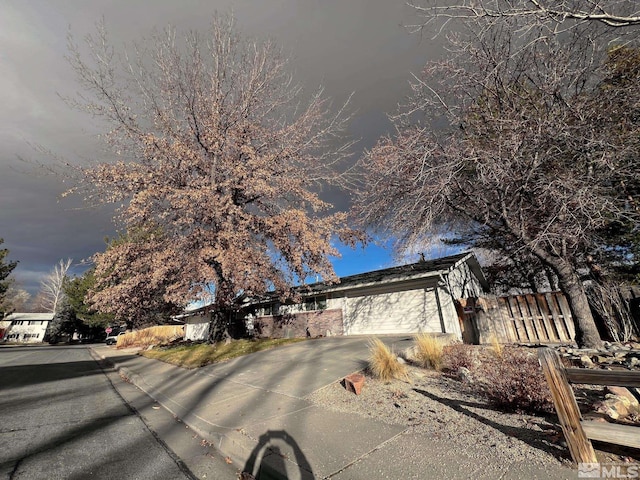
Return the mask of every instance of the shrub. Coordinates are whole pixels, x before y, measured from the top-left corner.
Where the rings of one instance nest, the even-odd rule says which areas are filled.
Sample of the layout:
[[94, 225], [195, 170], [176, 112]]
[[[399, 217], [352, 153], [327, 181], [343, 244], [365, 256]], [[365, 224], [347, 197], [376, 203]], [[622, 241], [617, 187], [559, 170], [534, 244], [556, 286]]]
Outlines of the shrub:
[[553, 403], [547, 383], [536, 356], [525, 350], [514, 348], [507, 348], [503, 350], [502, 357], [492, 356], [487, 356], [478, 369], [482, 392], [492, 405], [501, 409], [509, 411], [544, 412], [553, 411]]
[[456, 344], [448, 345], [443, 348], [443, 365], [444, 369], [455, 374], [461, 367], [472, 369], [475, 363], [472, 354], [473, 347], [471, 345], [458, 343]]
[[152, 345], [157, 345], [173, 341], [184, 336], [184, 327], [180, 325], [176, 326], [155, 326], [132, 332], [119, 336], [116, 344], [117, 348], [124, 348], [136, 346], [139, 347], [146, 347]]
[[394, 378], [407, 377], [407, 373], [406, 366], [400, 363], [394, 353], [379, 339], [372, 339], [369, 343], [370, 358], [369, 359], [369, 369], [372, 374], [378, 378], [385, 381], [390, 380]]
[[442, 370], [443, 360], [443, 344], [440, 339], [425, 333], [420, 333], [414, 337], [415, 345], [415, 356], [418, 364], [424, 368], [431, 368], [437, 371]]

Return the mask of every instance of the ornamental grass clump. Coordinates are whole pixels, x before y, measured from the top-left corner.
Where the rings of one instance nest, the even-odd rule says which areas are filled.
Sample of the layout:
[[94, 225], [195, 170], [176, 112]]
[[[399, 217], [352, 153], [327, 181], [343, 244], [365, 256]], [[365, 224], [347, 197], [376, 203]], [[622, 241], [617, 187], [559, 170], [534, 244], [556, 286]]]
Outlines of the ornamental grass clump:
[[502, 359], [503, 356], [504, 348], [502, 344], [500, 344], [496, 336], [495, 335], [491, 335], [490, 343], [491, 345], [491, 349], [493, 353], [498, 359]]
[[369, 359], [369, 371], [376, 377], [384, 381], [390, 380], [394, 378], [407, 378], [407, 373], [406, 366], [400, 363], [396, 355], [379, 339], [372, 339], [369, 343], [370, 358]]
[[436, 337], [425, 333], [420, 333], [414, 337], [415, 347], [415, 356], [418, 364], [424, 368], [429, 368], [438, 371], [442, 370], [443, 362], [443, 350], [444, 346], [442, 341]]

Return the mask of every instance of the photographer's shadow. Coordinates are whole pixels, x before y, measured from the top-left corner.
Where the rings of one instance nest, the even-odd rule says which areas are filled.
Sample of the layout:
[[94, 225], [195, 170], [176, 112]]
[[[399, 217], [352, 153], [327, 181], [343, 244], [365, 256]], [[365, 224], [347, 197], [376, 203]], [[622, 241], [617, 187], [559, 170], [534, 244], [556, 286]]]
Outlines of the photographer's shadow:
[[276, 431], [268, 431], [259, 438], [258, 444], [254, 449], [244, 467], [241, 479], [246, 480], [256, 479], [261, 480], [309, 480], [315, 478], [311, 466], [295, 440], [285, 431], [278, 430]]

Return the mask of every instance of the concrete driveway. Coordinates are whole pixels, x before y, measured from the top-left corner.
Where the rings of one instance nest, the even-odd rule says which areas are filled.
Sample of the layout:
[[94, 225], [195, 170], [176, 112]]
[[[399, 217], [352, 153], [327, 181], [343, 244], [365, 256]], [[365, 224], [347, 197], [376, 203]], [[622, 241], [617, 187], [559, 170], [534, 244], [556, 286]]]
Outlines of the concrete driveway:
[[[223, 364], [211, 365], [200, 369], [199, 373], [230, 382], [298, 398], [302, 398], [321, 388], [339, 380], [349, 374], [362, 369], [366, 366], [369, 355], [368, 344], [372, 336], [355, 336], [351, 337], [331, 337], [311, 340], [253, 354], [238, 358]], [[413, 344], [412, 335], [377, 336], [397, 352], [402, 351]]]

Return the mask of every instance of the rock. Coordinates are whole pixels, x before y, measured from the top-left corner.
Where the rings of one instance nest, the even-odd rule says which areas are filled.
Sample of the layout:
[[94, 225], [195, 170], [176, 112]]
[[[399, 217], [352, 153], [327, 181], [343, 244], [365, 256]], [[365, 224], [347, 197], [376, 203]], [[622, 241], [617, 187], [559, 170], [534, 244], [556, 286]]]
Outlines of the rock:
[[595, 405], [596, 412], [601, 413], [613, 420], [618, 420], [626, 417], [629, 413], [627, 409], [624, 405], [622, 401], [615, 397], [612, 397], [600, 402]]
[[589, 412], [585, 414], [584, 414], [583, 418], [587, 421], [591, 421], [599, 423], [607, 423], [607, 421], [606, 416], [601, 413], [593, 412]]
[[630, 368], [640, 368], [640, 359], [634, 356], [630, 356], [626, 358], [625, 364]]
[[346, 390], [351, 392], [357, 395], [359, 395], [364, 384], [365, 379], [364, 375], [355, 373], [357, 374], [351, 374], [344, 378], [344, 385]]
[[619, 398], [624, 404], [630, 413], [640, 413], [640, 403], [630, 390], [624, 387], [616, 386], [607, 386], [606, 391], [615, 398]]
[[588, 368], [594, 368], [595, 366], [593, 362], [589, 356], [587, 355], [583, 355], [580, 357], [580, 361], [583, 367]]
[[405, 360], [408, 360], [415, 359], [417, 351], [417, 348], [413, 346], [406, 348], [401, 354], [401, 355]]
[[465, 367], [460, 367], [457, 372], [457, 375], [460, 380], [464, 382], [473, 384], [474, 382], [473, 378], [469, 369]]

